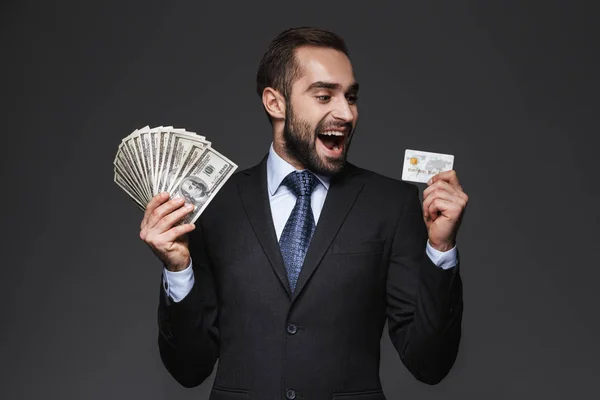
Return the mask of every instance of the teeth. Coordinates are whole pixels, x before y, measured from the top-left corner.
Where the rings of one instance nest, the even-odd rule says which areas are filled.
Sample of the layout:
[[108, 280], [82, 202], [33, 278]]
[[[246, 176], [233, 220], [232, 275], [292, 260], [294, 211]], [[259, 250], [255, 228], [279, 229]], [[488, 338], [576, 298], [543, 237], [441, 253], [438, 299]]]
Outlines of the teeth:
[[344, 136], [344, 133], [339, 131], [326, 131], [321, 133], [321, 134], [331, 136]]

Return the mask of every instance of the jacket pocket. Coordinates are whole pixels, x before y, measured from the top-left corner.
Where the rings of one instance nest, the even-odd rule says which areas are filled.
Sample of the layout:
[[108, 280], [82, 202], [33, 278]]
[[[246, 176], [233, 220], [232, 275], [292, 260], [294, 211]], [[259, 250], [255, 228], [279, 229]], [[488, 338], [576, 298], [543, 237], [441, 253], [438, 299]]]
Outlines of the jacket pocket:
[[218, 386], [213, 386], [209, 399], [210, 400], [232, 400], [251, 399], [250, 393], [246, 390], [240, 389], [227, 388]]
[[370, 240], [372, 241], [350, 242], [334, 242], [332, 245], [332, 254], [379, 254], [383, 252], [385, 242], [382, 240]]
[[386, 400], [383, 390], [372, 390], [356, 392], [344, 392], [334, 393], [333, 400]]

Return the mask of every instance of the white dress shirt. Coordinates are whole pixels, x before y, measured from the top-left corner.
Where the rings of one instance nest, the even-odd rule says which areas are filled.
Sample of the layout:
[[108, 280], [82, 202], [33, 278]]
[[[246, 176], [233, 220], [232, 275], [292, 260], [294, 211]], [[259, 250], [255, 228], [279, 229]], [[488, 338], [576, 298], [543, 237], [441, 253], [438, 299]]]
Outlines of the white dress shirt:
[[[291, 190], [281, 183], [288, 174], [297, 169], [280, 157], [274, 150], [271, 143], [267, 164], [267, 178], [270, 206], [276, 233], [278, 240], [293, 209], [296, 201], [296, 197]], [[184, 271], [172, 272], [164, 268], [163, 273], [163, 287], [176, 303], [180, 301], [193, 289], [194, 277], [192, 266], [192, 260], [189, 266]], [[318, 179], [318, 183], [312, 193], [311, 198], [311, 206], [316, 224], [317, 224], [329, 187], [329, 178], [314, 174]], [[454, 267], [457, 263], [456, 247], [444, 252], [439, 251], [430, 246], [429, 240], [426, 245], [426, 253], [434, 264], [440, 268], [447, 269]]]

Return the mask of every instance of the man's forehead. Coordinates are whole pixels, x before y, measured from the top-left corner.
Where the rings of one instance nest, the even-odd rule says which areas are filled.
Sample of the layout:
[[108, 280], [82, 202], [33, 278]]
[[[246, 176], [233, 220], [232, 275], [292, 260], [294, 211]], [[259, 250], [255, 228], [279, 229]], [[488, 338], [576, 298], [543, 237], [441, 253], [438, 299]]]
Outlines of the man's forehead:
[[339, 89], [347, 89], [356, 84], [355, 78], [350, 60], [343, 52], [330, 48], [317, 47], [311, 46], [304, 46], [297, 49], [295, 54], [299, 69], [300, 74], [295, 83], [300, 85], [306, 88], [318, 82], [325, 82], [339, 85]]

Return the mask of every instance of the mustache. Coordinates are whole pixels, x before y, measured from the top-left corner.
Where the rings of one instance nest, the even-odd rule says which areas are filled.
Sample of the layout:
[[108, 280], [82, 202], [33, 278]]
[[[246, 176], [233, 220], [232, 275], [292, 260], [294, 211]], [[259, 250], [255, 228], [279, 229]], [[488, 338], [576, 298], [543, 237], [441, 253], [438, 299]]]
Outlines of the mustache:
[[350, 133], [352, 130], [352, 124], [350, 123], [344, 123], [340, 124], [338, 123], [336, 124], [329, 124], [317, 127], [317, 133], [322, 132], [329, 130], [344, 130], [346, 134], [347, 133]]

